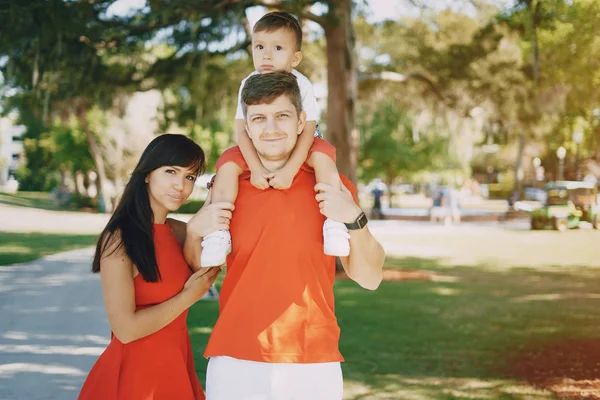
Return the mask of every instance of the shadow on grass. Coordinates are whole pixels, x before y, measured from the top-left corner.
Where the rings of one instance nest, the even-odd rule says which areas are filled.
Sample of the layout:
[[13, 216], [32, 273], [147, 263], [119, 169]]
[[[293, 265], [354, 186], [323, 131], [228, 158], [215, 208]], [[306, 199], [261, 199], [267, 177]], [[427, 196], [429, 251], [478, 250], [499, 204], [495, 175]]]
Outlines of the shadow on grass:
[[[217, 301], [200, 301], [190, 308], [188, 316], [188, 328], [192, 345], [196, 371], [200, 379], [203, 388], [205, 388], [205, 382], [208, 360], [204, 358], [203, 354], [209, 339], [212, 329], [218, 319], [219, 307]], [[218, 285], [218, 290], [220, 290], [220, 285]]]
[[344, 365], [345, 378], [354, 383], [356, 396], [347, 398], [413, 398], [417, 395], [433, 398], [516, 398], [536, 396], [552, 398], [550, 394], [536, 391], [516, 381], [511, 364], [513, 357], [528, 348], [548, 342], [576, 338], [595, 337], [599, 318], [596, 311], [600, 305], [600, 296], [596, 293], [600, 279], [600, 271], [594, 268], [564, 269], [559, 266], [502, 269], [485, 265], [464, 267], [447, 265], [440, 259], [405, 258], [390, 260], [388, 266], [411, 269], [422, 269], [455, 279], [440, 281], [384, 282], [377, 292], [364, 291], [351, 282], [340, 282], [336, 285], [337, 315], [342, 330], [341, 349], [348, 362]]
[[[388, 260], [387, 267], [425, 270], [452, 279], [392, 282], [384, 282], [376, 292], [367, 291], [350, 281], [338, 281], [335, 286], [336, 312], [341, 330], [340, 348], [346, 359], [344, 370], [346, 399], [461, 399], [465, 398], [498, 399], [550, 399], [555, 397], [551, 392], [532, 387], [515, 375], [511, 364], [515, 357], [533, 347], [564, 340], [596, 337], [600, 317], [597, 312], [600, 307], [600, 271], [593, 268], [564, 268], [560, 266], [548, 266], [543, 268], [515, 267], [504, 269], [489, 265], [471, 266], [449, 265], [442, 259], [404, 258]], [[192, 307], [188, 320], [198, 374], [204, 380], [207, 364], [202, 355], [218, 313], [217, 303], [201, 302]]]
[[32, 261], [41, 257], [51, 254], [82, 247], [90, 246], [95, 243], [97, 236], [93, 235], [63, 234], [37, 233], [5, 232], [0, 232], [0, 267], [17, 263]]
[[47, 210], [60, 210], [57, 203], [48, 192], [17, 192], [16, 194], [0, 193], [0, 204], [22, 207], [35, 208]]

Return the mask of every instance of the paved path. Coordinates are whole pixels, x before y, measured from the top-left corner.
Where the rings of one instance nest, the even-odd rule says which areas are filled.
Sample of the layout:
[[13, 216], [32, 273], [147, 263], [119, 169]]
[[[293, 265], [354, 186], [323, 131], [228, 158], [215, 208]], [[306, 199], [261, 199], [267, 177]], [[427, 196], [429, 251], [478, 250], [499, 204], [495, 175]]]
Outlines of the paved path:
[[88, 371], [108, 343], [110, 330], [105, 314], [98, 276], [89, 272], [93, 250], [88, 248], [58, 254], [30, 263], [0, 268], [0, 400], [52, 400], [75, 399]]
[[[57, 254], [29, 263], [0, 268], [0, 400], [52, 400], [75, 399], [90, 368], [108, 343], [110, 331], [104, 309], [99, 277], [89, 272], [93, 248], [88, 248]], [[374, 234], [381, 242], [389, 255], [427, 256], [433, 250], [426, 246], [419, 247], [402, 241], [408, 235], [454, 235], [458, 233], [483, 233], [491, 230], [514, 229], [527, 229], [527, 224], [474, 223], [448, 227], [426, 222], [388, 221], [372, 221], [369, 225]], [[47, 211], [0, 205], [0, 230], [83, 233], [99, 233], [109, 217], [105, 215]], [[191, 216], [175, 216], [185, 221]]]

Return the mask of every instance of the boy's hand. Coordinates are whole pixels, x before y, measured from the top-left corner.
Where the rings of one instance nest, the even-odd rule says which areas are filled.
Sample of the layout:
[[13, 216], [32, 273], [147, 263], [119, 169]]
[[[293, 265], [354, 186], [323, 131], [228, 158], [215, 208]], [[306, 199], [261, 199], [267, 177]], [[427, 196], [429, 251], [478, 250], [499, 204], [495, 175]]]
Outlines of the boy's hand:
[[276, 189], [280, 190], [284, 190], [289, 189], [292, 183], [296, 173], [288, 168], [285, 167], [273, 173], [268, 176], [269, 180], [268, 181], [270, 186]]
[[265, 176], [268, 172], [267, 170], [263, 168], [263, 170], [251, 170], [251, 177], [250, 181], [253, 186], [260, 190], [264, 190], [270, 187], [269, 182]]

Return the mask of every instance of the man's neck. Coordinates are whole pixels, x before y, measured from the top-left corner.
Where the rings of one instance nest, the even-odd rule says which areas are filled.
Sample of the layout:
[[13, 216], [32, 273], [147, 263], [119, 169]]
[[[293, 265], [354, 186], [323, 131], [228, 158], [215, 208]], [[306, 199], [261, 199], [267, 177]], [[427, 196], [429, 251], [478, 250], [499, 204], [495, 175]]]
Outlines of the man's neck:
[[273, 172], [277, 171], [283, 167], [286, 163], [288, 161], [289, 157], [282, 160], [268, 160], [261, 158], [260, 159], [260, 160], [263, 165], [268, 171]]

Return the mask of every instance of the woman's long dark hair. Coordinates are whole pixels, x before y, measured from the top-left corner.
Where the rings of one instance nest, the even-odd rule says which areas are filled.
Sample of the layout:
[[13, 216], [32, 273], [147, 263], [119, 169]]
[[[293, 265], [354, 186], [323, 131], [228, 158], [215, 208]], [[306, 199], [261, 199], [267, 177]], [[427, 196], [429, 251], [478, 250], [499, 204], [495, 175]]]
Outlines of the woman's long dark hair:
[[[156, 259], [153, 235], [153, 213], [151, 208], [148, 189], [145, 179], [153, 171], [164, 166], [176, 166], [194, 169], [197, 174], [203, 172], [205, 165], [205, 156], [203, 150], [193, 141], [186, 136], [174, 134], [165, 134], [155, 138], [145, 149], [124, 190], [121, 198], [111, 218], [99, 237], [92, 266], [92, 272], [96, 273], [100, 272], [100, 263], [101, 259], [117, 250], [123, 246], [127, 255], [135, 265], [145, 281], [150, 282], [156, 282], [161, 279]], [[109, 254], [105, 254], [106, 250], [110, 250]]]

